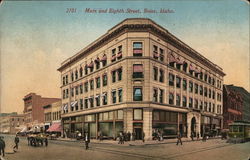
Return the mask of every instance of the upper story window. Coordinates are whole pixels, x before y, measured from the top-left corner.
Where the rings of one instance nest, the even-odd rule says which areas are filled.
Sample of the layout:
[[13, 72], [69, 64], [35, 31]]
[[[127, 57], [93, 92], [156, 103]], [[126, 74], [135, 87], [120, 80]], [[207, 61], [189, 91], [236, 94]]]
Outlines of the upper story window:
[[68, 84], [68, 75], [66, 75], [65, 80], [65, 84]]
[[104, 54], [101, 60], [102, 61], [102, 65], [104, 68], [107, 64], [107, 58], [106, 54]]
[[65, 77], [63, 77], [63, 85], [67, 84], [65, 82]]
[[195, 83], [195, 94], [198, 94], [198, 84]]
[[200, 85], [200, 95], [203, 95], [203, 87], [204, 86]]
[[85, 71], [85, 75], [89, 74], [88, 73], [88, 65], [85, 65], [84, 69]]
[[159, 80], [160, 82], [164, 82], [164, 70], [162, 69], [160, 69], [160, 73]]
[[113, 83], [116, 82], [116, 70], [112, 71], [112, 81]]
[[94, 64], [92, 60], [88, 66], [89, 69], [90, 67], [90, 72], [93, 72], [94, 68]]
[[195, 101], [194, 105], [197, 110], [198, 108], [198, 100], [196, 98]]
[[183, 86], [182, 84], [183, 87], [183, 90], [187, 90], [187, 80], [185, 79], [183, 79], [183, 84], [182, 82]]
[[96, 80], [96, 88], [100, 88], [100, 77], [97, 77]]
[[84, 85], [85, 92], [88, 92], [88, 82], [85, 82]]
[[80, 94], [84, 93], [83, 92], [83, 85], [81, 83], [79, 87], [80, 89]]
[[189, 108], [192, 108], [193, 106], [193, 98], [190, 97], [189, 100]]
[[117, 61], [116, 60], [116, 49], [112, 49], [112, 53], [111, 62]]
[[160, 48], [160, 61], [162, 61], [163, 63], [164, 59], [164, 50]]
[[158, 78], [158, 68], [156, 67], [154, 67], [153, 72], [154, 76], [154, 80], [156, 80], [157, 82]]
[[202, 81], [203, 79], [203, 72], [200, 72], [200, 75], [199, 77]]
[[75, 74], [75, 78], [77, 81], [78, 77], [78, 71], [76, 69]]
[[83, 75], [83, 71], [82, 66], [79, 71], [80, 75], [81, 78]]
[[158, 47], [154, 45], [153, 46], [153, 57], [156, 59], [158, 59], [159, 55], [158, 54]]
[[92, 80], [94, 79], [90, 80], [90, 90], [93, 90], [94, 88], [94, 80]]
[[74, 95], [74, 88], [71, 88], [71, 97], [75, 96]]
[[103, 77], [103, 86], [106, 86], [107, 84], [107, 74], [104, 74]]
[[176, 87], [179, 88], [181, 87], [181, 78], [180, 77], [176, 77]]
[[176, 96], [176, 105], [179, 106], [180, 106], [180, 95], [178, 93]]
[[122, 46], [121, 44], [118, 48], [118, 52], [117, 57], [118, 60], [122, 58]]
[[210, 85], [211, 83], [211, 77], [209, 75], [208, 82]]
[[187, 67], [188, 65], [185, 61], [183, 64], [183, 71], [186, 72], [187, 72]]
[[213, 91], [212, 94], [212, 98], [215, 99], [215, 91]]
[[123, 91], [121, 87], [119, 90], [118, 88], [118, 101], [121, 102], [123, 101]]
[[203, 110], [203, 103], [200, 99], [200, 108], [199, 106], [200, 110]]
[[208, 111], [207, 104], [207, 102], [204, 102], [204, 111]]
[[164, 91], [163, 89], [160, 89], [159, 100], [160, 103], [163, 103], [163, 99]]
[[193, 84], [190, 80], [189, 85], [189, 92], [193, 92]]
[[99, 69], [100, 67], [100, 60], [98, 56], [95, 60], [96, 69]]
[[121, 81], [122, 79], [122, 68], [118, 68], [120, 69], [117, 69], [118, 77], [118, 81]]
[[172, 54], [170, 54], [169, 57], [169, 64], [171, 67], [175, 67], [174, 63], [175, 64], [176, 63], [176, 59], [174, 55]]
[[182, 106], [185, 107], [187, 106], [187, 101], [186, 96], [183, 96], [182, 99]]
[[144, 77], [143, 74], [143, 65], [141, 64], [133, 64], [133, 78], [143, 78]]
[[103, 105], [107, 105], [107, 101], [108, 103], [107, 98], [107, 92], [104, 92], [102, 96], [102, 99]]
[[209, 89], [209, 98], [211, 98], [211, 89]]
[[153, 90], [153, 102], [158, 102], [158, 90], [159, 89], [155, 88]]
[[174, 86], [174, 82], [175, 76], [173, 74], [169, 73], [169, 86]]
[[189, 72], [192, 76], [194, 71], [195, 71], [195, 67], [191, 64], [190, 64], [189, 68]]
[[204, 96], [207, 97], [207, 87], [205, 87], [204, 90]]
[[142, 56], [142, 42], [134, 42], [133, 45], [133, 56]]
[[90, 97], [89, 100], [90, 104], [90, 108], [93, 108], [94, 106], [94, 97]]
[[85, 107], [87, 110], [88, 106], [88, 98], [85, 98], [84, 103], [85, 103]]
[[113, 104], [116, 103], [116, 90], [114, 90], [111, 92], [112, 98], [112, 102]]
[[78, 91], [78, 86], [76, 86], [75, 89], [75, 93], [77, 96], [79, 92]]
[[172, 104], [173, 106], [174, 102], [174, 94], [173, 93], [169, 93], [169, 104]]
[[96, 106], [100, 106], [100, 95], [97, 95], [95, 98], [96, 102]]
[[71, 81], [74, 81], [74, 73], [72, 71], [71, 76]]
[[133, 96], [133, 101], [142, 101], [143, 100], [142, 87], [134, 87]]
[[207, 82], [207, 74], [205, 74], [204, 77], [204, 81]]

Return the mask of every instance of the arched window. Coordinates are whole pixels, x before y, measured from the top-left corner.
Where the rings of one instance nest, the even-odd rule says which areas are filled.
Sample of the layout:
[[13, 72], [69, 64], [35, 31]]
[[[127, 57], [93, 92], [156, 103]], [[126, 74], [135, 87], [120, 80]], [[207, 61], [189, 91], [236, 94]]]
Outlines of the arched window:
[[79, 71], [80, 73], [80, 77], [84, 76], [83, 75], [83, 71], [82, 66]]
[[75, 73], [75, 78], [77, 81], [78, 77], [78, 70], [76, 70]]

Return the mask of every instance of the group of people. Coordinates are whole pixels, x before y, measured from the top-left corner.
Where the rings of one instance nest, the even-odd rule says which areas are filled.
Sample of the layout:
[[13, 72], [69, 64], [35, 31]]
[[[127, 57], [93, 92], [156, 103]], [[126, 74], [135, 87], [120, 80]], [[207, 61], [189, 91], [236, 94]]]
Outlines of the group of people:
[[[130, 131], [126, 132], [123, 132], [121, 131], [118, 136], [118, 141], [119, 139], [118, 144], [124, 144], [124, 140], [125, 142], [128, 141], [135, 141], [136, 137], [136, 133], [134, 132], [133, 131], [131, 135]], [[145, 142], [145, 134], [143, 131], [141, 137], [142, 138], [142, 142]]]
[[35, 147], [41, 145], [42, 147], [45, 143], [46, 148], [48, 145], [48, 138], [45, 136], [30, 135], [27, 136], [28, 146], [34, 146]]
[[[5, 149], [6, 145], [4, 139], [4, 137], [0, 136], [0, 156], [4, 155], [3, 156], [4, 158], [5, 155]], [[19, 139], [20, 138], [16, 135], [14, 139], [15, 146], [14, 144], [13, 150], [15, 153], [18, 149]]]
[[153, 135], [153, 140], [163, 141], [163, 135], [162, 130], [161, 132], [158, 128], [157, 130], [153, 130], [153, 134], [152, 137]]

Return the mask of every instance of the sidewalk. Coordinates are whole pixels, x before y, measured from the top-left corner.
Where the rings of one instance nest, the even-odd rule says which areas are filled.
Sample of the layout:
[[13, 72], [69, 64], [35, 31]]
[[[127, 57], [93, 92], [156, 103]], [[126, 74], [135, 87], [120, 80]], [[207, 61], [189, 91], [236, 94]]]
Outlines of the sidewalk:
[[[91, 139], [91, 143], [96, 144], [107, 144], [112, 145], [127, 146], [131, 146], [146, 145], [150, 145], [167, 144], [175, 143], [177, 142], [177, 138], [173, 139], [164, 139], [163, 141], [153, 140], [145, 141], [143, 144], [142, 140], [130, 141], [124, 142], [124, 144], [118, 144], [118, 141], [110, 140], [102, 140], [102, 141], [94, 139]], [[83, 140], [79, 140], [68, 138], [60, 138], [62, 137], [58, 138], [54, 141], [61, 141], [78, 142], [83, 142]], [[196, 140], [195, 138], [194, 141], [193, 141], [189, 138], [182, 138], [182, 142], [184, 143], [189, 142], [193, 142], [198, 141]], [[215, 137], [213, 138], [209, 138], [208, 141], [211, 140], [216, 139], [220, 139], [220, 137]], [[203, 140], [201, 139], [198, 140], [199, 141]], [[53, 141], [52, 139], [51, 141]]]

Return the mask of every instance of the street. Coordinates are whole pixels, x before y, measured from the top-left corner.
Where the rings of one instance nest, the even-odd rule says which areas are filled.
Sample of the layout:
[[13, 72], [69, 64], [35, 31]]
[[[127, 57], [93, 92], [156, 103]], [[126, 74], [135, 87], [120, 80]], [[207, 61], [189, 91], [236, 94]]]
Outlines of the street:
[[83, 142], [59, 141], [54, 140], [50, 140], [48, 147], [43, 146], [37, 147], [28, 146], [26, 138], [20, 138], [19, 150], [14, 154], [11, 148], [12, 148], [14, 144], [14, 136], [4, 135], [4, 139], [7, 145], [6, 150], [5, 160], [73, 160], [78, 160], [83, 159], [87, 160], [98, 159], [120, 160], [121, 159], [156, 159], [179, 160], [212, 160], [247, 160], [250, 155], [250, 142], [241, 144], [229, 144], [225, 142], [225, 140], [216, 139], [212, 139], [205, 142], [199, 141], [188, 142], [184, 142], [182, 146], [181, 145], [177, 146], [174, 142], [175, 141], [165, 140], [167, 142], [163, 144], [154, 144], [142, 145], [142, 142], [135, 142], [140, 145], [126, 145], [122, 145], [103, 143], [90, 143], [90, 149], [85, 151]]

